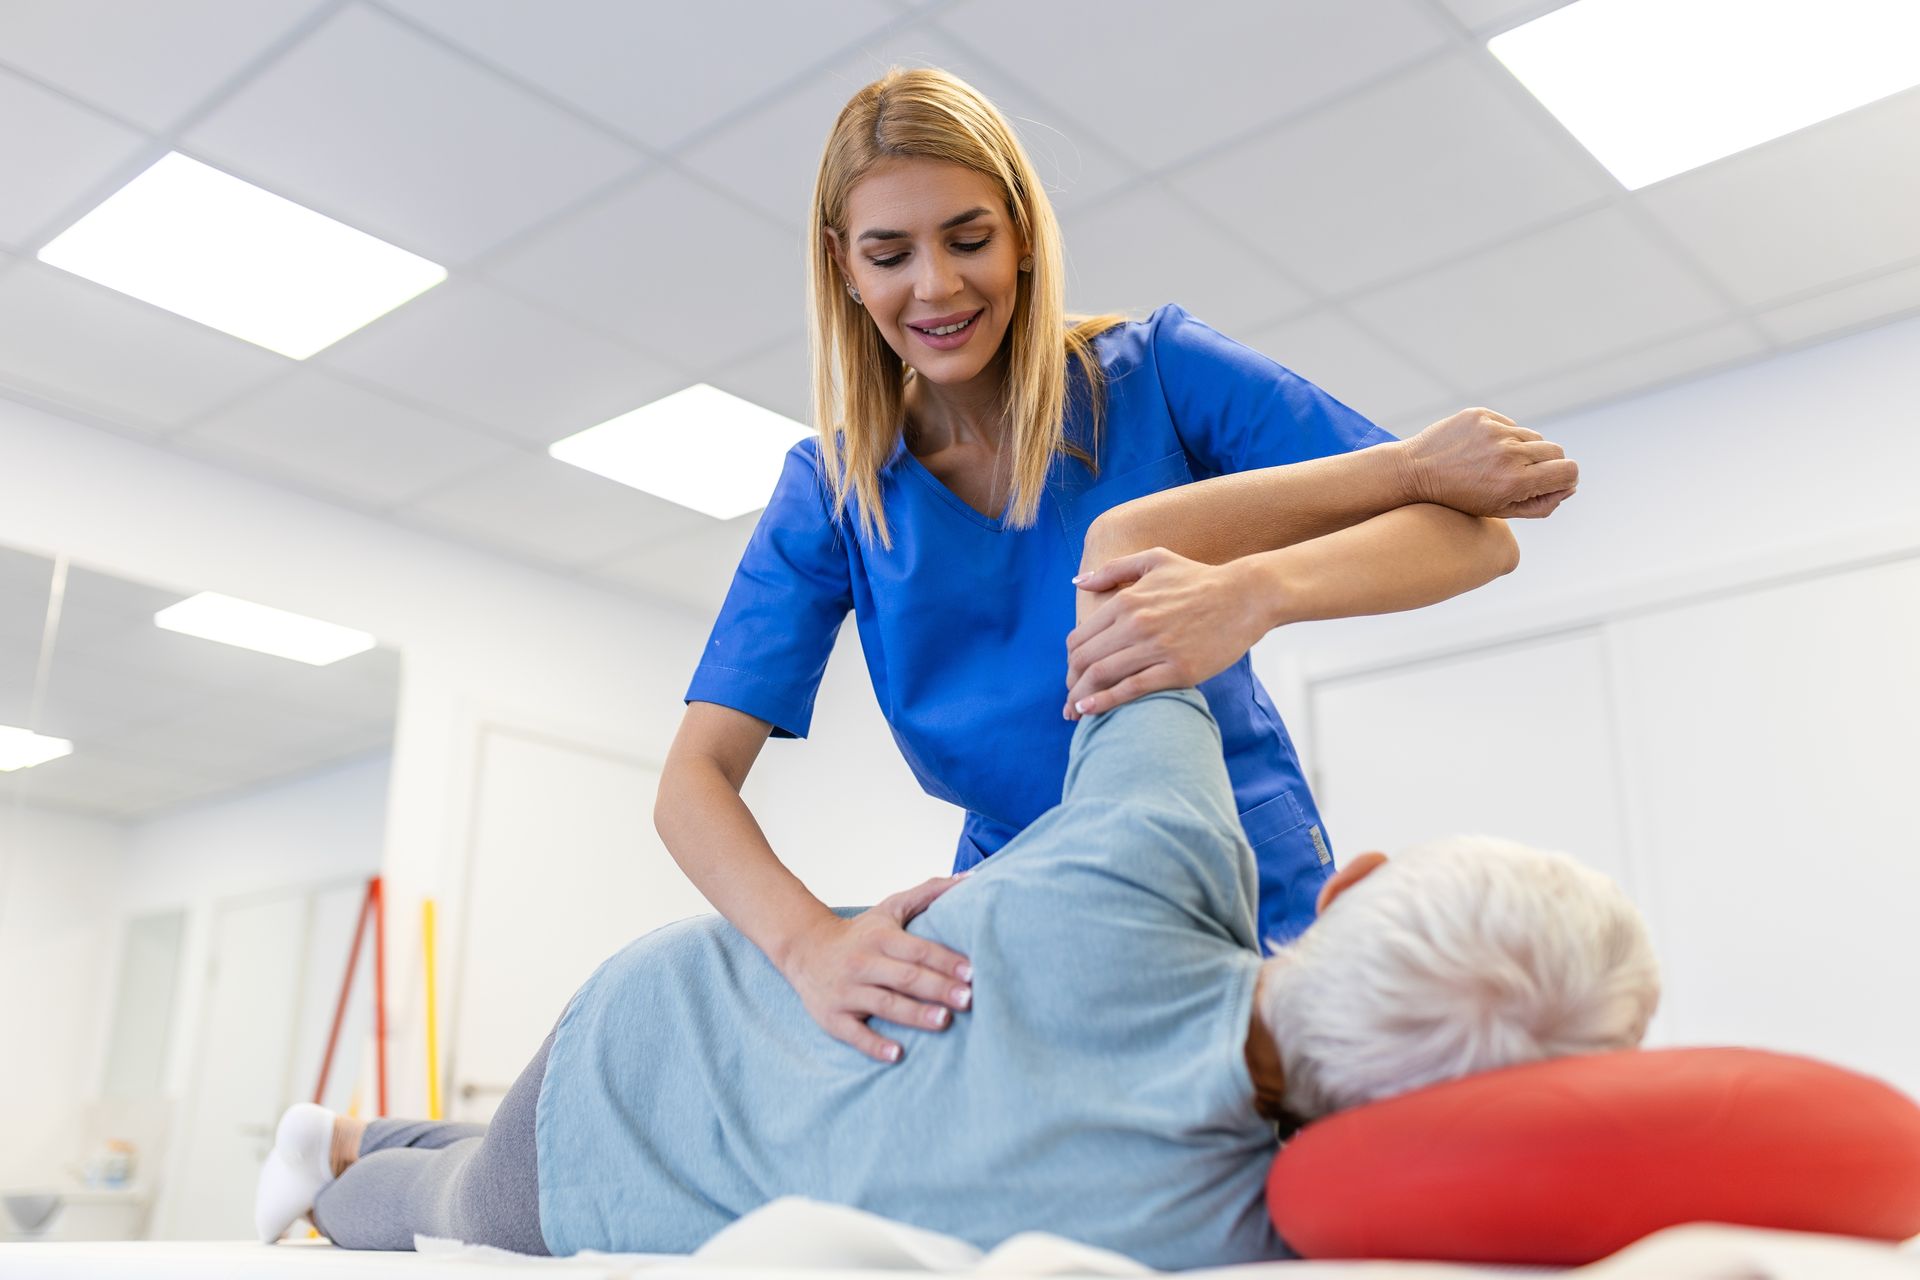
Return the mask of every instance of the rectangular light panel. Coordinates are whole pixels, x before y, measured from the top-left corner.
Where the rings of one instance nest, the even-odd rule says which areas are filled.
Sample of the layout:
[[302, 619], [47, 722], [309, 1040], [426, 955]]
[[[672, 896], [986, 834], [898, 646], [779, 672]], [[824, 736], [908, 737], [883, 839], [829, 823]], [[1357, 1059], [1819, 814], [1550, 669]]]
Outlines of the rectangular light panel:
[[294, 359], [304, 359], [446, 279], [443, 267], [176, 152], [167, 155], [39, 250], [39, 260]]
[[165, 629], [322, 667], [373, 647], [377, 640], [371, 634], [212, 592], [204, 592], [156, 612], [154, 622]]
[[780, 475], [786, 452], [812, 430], [785, 417], [702, 382], [549, 445], [550, 456], [720, 519], [730, 519], [764, 507]]
[[0, 772], [9, 772], [45, 763], [71, 754], [73, 744], [68, 740], [43, 736], [24, 728], [0, 724]]
[[1489, 49], [1628, 190], [1637, 189], [1845, 112], [1920, 83], [1920, 0], [1579, 0], [1489, 40]]

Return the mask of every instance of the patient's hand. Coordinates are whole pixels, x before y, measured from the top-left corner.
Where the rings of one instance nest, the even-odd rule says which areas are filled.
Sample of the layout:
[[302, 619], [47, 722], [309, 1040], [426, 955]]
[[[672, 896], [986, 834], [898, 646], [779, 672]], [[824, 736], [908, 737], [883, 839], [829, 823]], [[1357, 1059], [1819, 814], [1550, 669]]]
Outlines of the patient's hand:
[[1247, 558], [1216, 566], [1190, 560], [1161, 547], [1113, 560], [1077, 580], [1081, 592], [1113, 592], [1068, 635], [1068, 695], [1063, 714], [1071, 720], [1105, 711], [1156, 690], [1196, 685], [1235, 664], [1272, 625], [1263, 606], [1262, 589], [1246, 580], [1252, 570]]
[[965, 1011], [971, 1003], [971, 971], [965, 957], [937, 943], [908, 933], [904, 926], [962, 878], [965, 874], [935, 878], [888, 898], [854, 918], [828, 917], [789, 950], [782, 970], [810, 1014], [829, 1034], [880, 1061], [899, 1061], [902, 1046], [870, 1029], [869, 1017], [939, 1031], [950, 1025], [953, 1010]]
[[1475, 516], [1505, 518], [1536, 518], [1548, 515], [1578, 487], [1578, 467], [1560, 447], [1498, 413], [1472, 407], [1434, 424], [1404, 442], [1408, 490], [1415, 501], [1436, 503]]

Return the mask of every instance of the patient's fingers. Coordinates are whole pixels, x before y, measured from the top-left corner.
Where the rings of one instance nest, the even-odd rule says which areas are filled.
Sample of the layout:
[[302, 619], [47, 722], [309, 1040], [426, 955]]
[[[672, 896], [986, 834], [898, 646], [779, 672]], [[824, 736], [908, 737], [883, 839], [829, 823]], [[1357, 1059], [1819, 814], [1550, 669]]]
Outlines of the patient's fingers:
[[1126, 627], [1110, 625], [1103, 630], [1094, 633], [1075, 646], [1071, 641], [1068, 652], [1069, 662], [1066, 684], [1070, 688], [1079, 683], [1088, 667], [1124, 649], [1131, 642], [1131, 631]]

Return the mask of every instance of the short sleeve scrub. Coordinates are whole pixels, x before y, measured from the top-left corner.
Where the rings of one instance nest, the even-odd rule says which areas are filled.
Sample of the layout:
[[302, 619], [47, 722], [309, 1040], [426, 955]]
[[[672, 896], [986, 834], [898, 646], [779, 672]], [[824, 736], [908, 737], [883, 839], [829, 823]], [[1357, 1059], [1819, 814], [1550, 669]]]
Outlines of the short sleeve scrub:
[[[926, 792], [966, 811], [953, 869], [979, 864], [1059, 801], [1075, 724], [1062, 718], [1067, 636], [1074, 625], [1076, 575], [1088, 526], [1099, 514], [1128, 500], [1212, 476], [1299, 462], [1392, 441], [1396, 438], [1289, 370], [1169, 304], [1093, 339], [1107, 381], [1097, 472], [1062, 454], [1050, 469], [1034, 525], [1018, 530], [972, 509], [900, 444], [878, 478], [894, 545], [891, 552], [858, 537], [851, 512], [835, 521], [813, 438], [796, 444], [745, 552], [685, 699], [723, 704], [773, 724], [775, 736], [804, 737], [837, 630], [852, 611], [876, 696], [902, 754]], [[1199, 687], [1219, 724], [1236, 804], [1259, 870], [1259, 931], [1266, 942], [1289, 941], [1311, 922], [1318, 890], [1333, 870], [1332, 850], [1280, 715], [1245, 657]], [[1091, 438], [1088, 384], [1070, 361], [1066, 434], [1085, 445]]]

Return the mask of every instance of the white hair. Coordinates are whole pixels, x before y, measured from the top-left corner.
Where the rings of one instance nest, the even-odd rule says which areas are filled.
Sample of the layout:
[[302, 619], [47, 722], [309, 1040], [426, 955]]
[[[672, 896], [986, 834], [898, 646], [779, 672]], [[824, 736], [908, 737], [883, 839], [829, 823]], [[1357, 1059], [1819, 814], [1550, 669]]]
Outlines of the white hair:
[[1283, 1105], [1300, 1121], [1469, 1073], [1566, 1055], [1629, 1048], [1640, 1043], [1659, 998], [1659, 972], [1641, 915], [1615, 882], [1569, 857], [1490, 837], [1472, 836], [1431, 843], [1392, 859], [1340, 894], [1307, 930], [1267, 961], [1261, 1010], [1278, 1046], [1285, 1078]]

